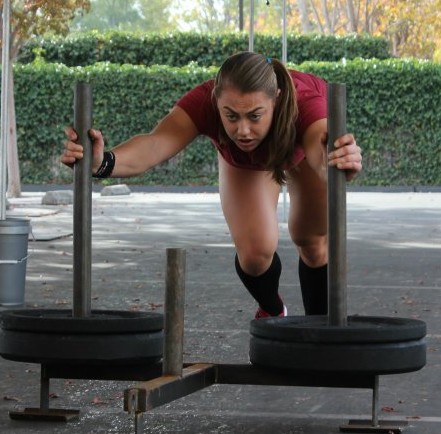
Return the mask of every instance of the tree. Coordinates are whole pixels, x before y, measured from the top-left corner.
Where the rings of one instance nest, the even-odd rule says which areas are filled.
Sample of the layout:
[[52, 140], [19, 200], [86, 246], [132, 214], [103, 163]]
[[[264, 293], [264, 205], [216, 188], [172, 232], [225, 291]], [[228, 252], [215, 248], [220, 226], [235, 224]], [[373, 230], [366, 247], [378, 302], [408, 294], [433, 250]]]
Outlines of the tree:
[[172, 0], [158, 0], [154, 1], [150, 0], [139, 0], [139, 5], [145, 30], [152, 31], [166, 31], [170, 29], [169, 20], [170, 16], [169, 9], [171, 5]]
[[297, 8], [296, 12], [301, 16], [302, 30], [305, 30], [305, 25], [309, 25], [309, 31], [314, 31], [320, 33], [334, 34], [349, 33], [369, 33], [376, 19], [377, 5], [380, 0], [297, 0], [296, 4]]
[[[13, 77], [12, 64], [16, 57], [19, 50], [24, 43], [31, 38], [49, 32], [65, 34], [69, 31], [69, 23], [78, 10], [89, 8], [89, 0], [66, 0], [62, 2], [55, 0], [17, 0], [12, 3], [11, 11], [10, 34], [10, 53], [9, 90], [10, 100], [8, 104], [8, 108], [9, 112], [8, 117], [9, 124], [7, 145], [8, 161], [8, 195], [14, 197], [19, 197], [21, 193], [16, 133], [16, 127], [15, 106], [13, 88]], [[1, 20], [0, 34], [3, 29], [3, 20]], [[0, 0], [0, 7], [3, 8], [3, 0]]]
[[385, 1], [383, 0], [380, 5], [381, 19], [379, 26], [379, 31], [383, 34], [388, 37], [391, 42], [392, 50], [393, 54], [397, 56], [410, 56], [429, 59], [432, 59], [436, 53], [441, 47], [441, 41], [440, 37], [441, 31], [441, 0], [393, 0]]
[[238, 0], [234, 1], [235, 6], [232, 13], [230, 0], [221, 1], [217, 0], [196, 0], [189, 4], [183, 6], [183, 2], [178, 0], [173, 0], [171, 7], [171, 23], [173, 27], [182, 30], [194, 30], [202, 32], [219, 32], [233, 30], [239, 25], [239, 17]]
[[131, 31], [136, 30], [154, 32], [158, 32], [168, 30], [169, 22], [169, 15], [168, 10], [172, 0], [91, 0], [91, 7], [88, 12], [76, 18], [72, 24], [72, 30], [77, 30], [81, 31], [90, 30], [95, 30], [102, 31], [112, 29], [124, 30]]
[[[441, 0], [286, 0], [288, 31], [294, 33], [320, 33], [340, 35], [351, 33], [366, 34], [374, 36], [383, 36], [390, 41], [393, 55], [402, 57], [407, 56], [430, 59], [441, 60]], [[170, 9], [173, 24], [180, 30], [215, 31], [230, 31], [240, 28], [241, 22], [245, 31], [249, 28], [250, 6], [251, 0], [195, 0], [191, 3], [174, 0]], [[282, 9], [283, 0], [254, 0], [254, 31], [261, 33], [281, 33]]]
[[361, 33], [377, 36], [383, 36], [390, 40], [393, 56], [410, 56], [431, 59], [438, 54], [441, 58], [441, 0], [296, 0], [296, 12], [289, 17], [291, 28], [305, 31], [309, 24], [309, 29], [315, 32], [332, 34]]
[[299, 13], [301, 28], [302, 33], [307, 33], [312, 31], [312, 24], [309, 18], [307, 0], [297, 0], [297, 8]]

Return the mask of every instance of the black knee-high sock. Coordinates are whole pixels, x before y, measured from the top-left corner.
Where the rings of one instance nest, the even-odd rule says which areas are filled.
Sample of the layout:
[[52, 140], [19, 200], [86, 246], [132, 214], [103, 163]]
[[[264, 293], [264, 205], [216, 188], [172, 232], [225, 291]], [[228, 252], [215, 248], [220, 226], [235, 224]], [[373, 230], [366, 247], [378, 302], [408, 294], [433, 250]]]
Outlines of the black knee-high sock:
[[312, 268], [305, 264], [301, 258], [299, 258], [299, 265], [298, 269], [303, 303], [306, 315], [327, 315], [328, 311], [328, 299], [327, 264], [317, 268]]
[[235, 258], [235, 264], [237, 273], [243, 283], [252, 296], [263, 310], [271, 315], [275, 316], [279, 314], [283, 311], [283, 303], [278, 294], [279, 281], [281, 273], [282, 267], [280, 259], [277, 253], [275, 253], [270, 267], [262, 274], [258, 276], [252, 276], [244, 272], [241, 267], [237, 255]]

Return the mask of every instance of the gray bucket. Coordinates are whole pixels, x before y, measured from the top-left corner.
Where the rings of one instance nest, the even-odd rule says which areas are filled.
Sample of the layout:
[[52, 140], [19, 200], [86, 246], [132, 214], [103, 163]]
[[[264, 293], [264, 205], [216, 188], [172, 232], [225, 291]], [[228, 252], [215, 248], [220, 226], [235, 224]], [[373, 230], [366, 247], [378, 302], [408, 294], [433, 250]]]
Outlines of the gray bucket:
[[0, 305], [7, 306], [16, 306], [24, 304], [27, 259], [28, 255], [28, 237], [30, 229], [30, 221], [25, 219], [17, 219], [9, 218], [5, 220], [0, 220]]

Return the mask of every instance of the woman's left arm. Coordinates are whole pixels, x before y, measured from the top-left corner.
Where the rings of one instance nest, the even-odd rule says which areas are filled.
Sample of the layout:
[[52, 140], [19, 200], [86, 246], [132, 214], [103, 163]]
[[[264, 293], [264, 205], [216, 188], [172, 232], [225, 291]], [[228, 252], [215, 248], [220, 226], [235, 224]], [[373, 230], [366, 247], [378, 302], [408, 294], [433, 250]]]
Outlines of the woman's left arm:
[[309, 164], [323, 180], [327, 180], [327, 165], [336, 167], [346, 171], [346, 178], [349, 182], [355, 175], [362, 170], [362, 160], [361, 149], [357, 144], [353, 135], [349, 133], [342, 136], [337, 139], [334, 144], [336, 149], [328, 154], [327, 151], [327, 119], [320, 119], [309, 126], [303, 135], [302, 142], [306, 157]]

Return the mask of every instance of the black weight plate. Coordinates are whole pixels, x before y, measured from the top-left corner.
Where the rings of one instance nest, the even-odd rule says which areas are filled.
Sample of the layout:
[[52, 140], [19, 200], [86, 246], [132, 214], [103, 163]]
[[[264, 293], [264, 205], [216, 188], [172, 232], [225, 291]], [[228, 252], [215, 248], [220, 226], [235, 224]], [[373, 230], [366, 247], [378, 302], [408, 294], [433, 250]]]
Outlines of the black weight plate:
[[111, 310], [92, 310], [89, 317], [80, 318], [72, 316], [72, 311], [64, 309], [21, 309], [2, 312], [0, 322], [1, 327], [5, 330], [27, 331], [37, 333], [46, 333], [61, 334], [72, 333], [97, 334], [130, 333], [154, 331], [158, 331], [163, 329], [163, 314], [155, 312], [135, 312]]
[[251, 335], [266, 339], [290, 342], [321, 343], [383, 343], [404, 342], [423, 338], [426, 334], [426, 322], [414, 319], [365, 316], [348, 316], [347, 321], [347, 326], [328, 326], [328, 316], [290, 316], [282, 318], [275, 317], [255, 320], [251, 320], [250, 329]]
[[153, 363], [158, 361], [162, 357], [163, 347], [163, 332], [159, 331], [148, 333], [98, 334], [67, 334], [39, 333], [4, 330], [0, 330], [0, 355], [6, 359], [17, 361], [36, 363], [60, 363], [67, 362], [71, 364], [97, 364], [101, 363], [112, 364]]
[[272, 368], [314, 372], [327, 372], [362, 373], [379, 375], [386, 374], [396, 374], [420, 370], [426, 364], [426, 345], [423, 339], [412, 341], [393, 343], [347, 344], [329, 344], [307, 343], [273, 341], [252, 336], [250, 342], [250, 361], [254, 364]]

